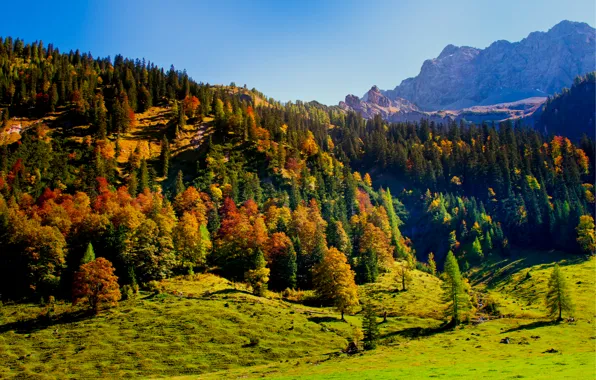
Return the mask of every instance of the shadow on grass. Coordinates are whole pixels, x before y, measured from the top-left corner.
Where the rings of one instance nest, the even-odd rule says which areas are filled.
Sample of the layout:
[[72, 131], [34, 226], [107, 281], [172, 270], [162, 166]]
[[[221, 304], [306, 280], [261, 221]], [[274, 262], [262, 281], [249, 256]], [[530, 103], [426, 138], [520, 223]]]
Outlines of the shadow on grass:
[[[578, 264], [587, 260], [589, 256], [581, 254], [573, 254], [556, 251], [517, 251], [508, 258], [497, 261], [484, 265], [482, 270], [472, 274], [470, 277], [471, 282], [475, 285], [482, 283], [486, 284], [488, 288], [494, 288], [506, 281], [514, 274], [523, 270], [536, 266], [541, 266], [542, 270], [553, 266], [557, 263], [561, 266]], [[525, 278], [520, 281], [521, 284], [529, 278]]]
[[412, 338], [427, 337], [444, 332], [452, 330], [454, 326], [452, 323], [446, 323], [436, 327], [431, 327], [427, 328], [419, 327], [415, 327], [407, 328], [382, 335], [381, 334], [381, 338], [384, 339], [389, 338], [395, 336], [399, 336], [407, 338]]
[[319, 317], [312, 317], [306, 318], [311, 322], [317, 323], [336, 322], [341, 322], [341, 319], [339, 318], [327, 316], [323, 316]]
[[223, 289], [211, 292], [206, 292], [201, 298], [209, 297], [218, 295], [239, 294], [243, 294], [252, 295], [254, 294], [250, 292], [245, 290], [235, 289], [227, 288], [229, 289]]
[[557, 325], [559, 323], [556, 321], [536, 321], [528, 324], [522, 325], [505, 330], [501, 332], [502, 334], [512, 332], [526, 330], [530, 330], [542, 327]]
[[60, 314], [52, 318], [49, 318], [43, 315], [38, 317], [26, 320], [13, 322], [0, 325], [0, 333], [11, 331], [14, 331], [21, 334], [27, 334], [42, 330], [56, 326], [72, 323], [92, 318], [95, 314], [89, 310], [78, 310], [80, 311], [68, 312]]

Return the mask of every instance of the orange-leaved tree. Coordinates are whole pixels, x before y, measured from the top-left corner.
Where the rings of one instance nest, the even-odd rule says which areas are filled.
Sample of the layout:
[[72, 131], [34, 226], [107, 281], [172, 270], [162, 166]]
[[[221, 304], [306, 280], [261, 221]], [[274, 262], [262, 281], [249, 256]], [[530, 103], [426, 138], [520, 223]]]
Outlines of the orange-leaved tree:
[[86, 264], [81, 265], [79, 270], [75, 275], [73, 287], [73, 303], [87, 302], [93, 311], [98, 314], [101, 305], [116, 306], [121, 297], [121, 295], [117, 281], [118, 277], [114, 275], [114, 268], [111, 262], [104, 258], [100, 257]]

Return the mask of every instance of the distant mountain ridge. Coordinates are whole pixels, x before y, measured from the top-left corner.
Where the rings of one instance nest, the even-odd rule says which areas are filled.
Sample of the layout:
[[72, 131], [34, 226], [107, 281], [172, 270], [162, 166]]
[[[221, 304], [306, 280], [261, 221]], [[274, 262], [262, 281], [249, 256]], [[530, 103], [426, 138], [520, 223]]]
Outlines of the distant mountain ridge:
[[[496, 104], [521, 102], [535, 104], [536, 99], [525, 101], [530, 98], [541, 98], [545, 100], [549, 96], [572, 84], [575, 77], [596, 70], [596, 30], [587, 24], [568, 21], [562, 21], [546, 32], [533, 32], [520, 42], [497, 41], [484, 49], [447, 45], [436, 59], [425, 60], [418, 76], [404, 80], [392, 90], [381, 91], [375, 86], [361, 99], [353, 95], [348, 95], [345, 102], [340, 102], [340, 108], [357, 110], [366, 117], [379, 113], [388, 121], [400, 121], [425, 117], [432, 119], [458, 116], [480, 106], [488, 106], [492, 110]], [[520, 115], [516, 112], [500, 113], [495, 118], [525, 117], [527, 113]], [[440, 110], [460, 111], [444, 114]], [[534, 107], [525, 107], [528, 112]]]

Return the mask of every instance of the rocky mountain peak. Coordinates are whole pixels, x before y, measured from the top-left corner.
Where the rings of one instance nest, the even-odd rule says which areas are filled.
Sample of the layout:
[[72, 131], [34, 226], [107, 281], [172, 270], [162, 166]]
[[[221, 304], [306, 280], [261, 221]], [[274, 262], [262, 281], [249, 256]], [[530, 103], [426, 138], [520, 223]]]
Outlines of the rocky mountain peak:
[[575, 77], [596, 70], [596, 63], [594, 59], [596, 32], [589, 24], [567, 21], [562, 21], [546, 32], [534, 32], [518, 42], [499, 40], [484, 49], [463, 46], [447, 45], [436, 58], [425, 61], [418, 76], [406, 79], [393, 90], [383, 91], [374, 86], [362, 100], [388, 104], [384, 97], [391, 101], [406, 99], [425, 111], [448, 110], [459, 110], [469, 107], [511, 102], [533, 97], [542, 97], [551, 95], [570, 85]]

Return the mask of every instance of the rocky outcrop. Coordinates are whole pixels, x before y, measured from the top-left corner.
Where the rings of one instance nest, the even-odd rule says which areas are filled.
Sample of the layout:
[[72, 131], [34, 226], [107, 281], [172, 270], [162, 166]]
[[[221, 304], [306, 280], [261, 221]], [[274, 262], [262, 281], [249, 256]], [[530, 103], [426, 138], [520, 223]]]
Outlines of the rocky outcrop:
[[406, 99], [425, 111], [444, 110], [456, 110], [479, 105], [487, 105], [515, 101], [531, 97], [543, 97], [554, 93], [571, 84], [576, 76], [583, 75], [596, 69], [594, 54], [596, 47], [595, 40], [596, 30], [585, 23], [563, 21], [546, 32], [534, 32], [520, 42], [496, 41], [485, 49], [447, 45], [437, 58], [425, 61], [418, 76], [407, 79], [394, 89], [383, 93], [389, 100]]

